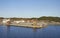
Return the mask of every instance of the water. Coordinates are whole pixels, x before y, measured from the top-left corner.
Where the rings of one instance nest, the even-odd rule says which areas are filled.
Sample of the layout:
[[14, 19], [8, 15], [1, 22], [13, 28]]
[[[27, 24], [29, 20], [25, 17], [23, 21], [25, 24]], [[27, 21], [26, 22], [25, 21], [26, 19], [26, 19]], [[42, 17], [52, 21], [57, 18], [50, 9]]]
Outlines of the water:
[[27, 28], [22, 27], [10, 26], [4, 26], [0, 25], [0, 38], [60, 38], [60, 26], [56, 25], [58, 26], [49, 25], [48, 27], [39, 29]]

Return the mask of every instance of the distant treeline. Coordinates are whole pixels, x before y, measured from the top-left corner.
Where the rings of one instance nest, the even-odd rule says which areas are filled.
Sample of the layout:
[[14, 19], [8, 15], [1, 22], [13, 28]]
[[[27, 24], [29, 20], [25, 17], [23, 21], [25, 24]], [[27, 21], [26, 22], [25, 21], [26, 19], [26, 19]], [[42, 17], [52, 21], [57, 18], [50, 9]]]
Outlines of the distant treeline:
[[37, 19], [40, 20], [47, 20], [51, 21], [60, 22], [60, 17], [48, 17], [44, 16]]
[[[34, 18], [15, 18], [17, 17], [9, 18], [13, 21], [14, 20], [33, 20], [31, 19], [40, 20], [47, 20], [51, 21], [60, 22], [60, 17], [51, 17], [41, 16], [43, 17], [36, 18], [32, 17]], [[2, 17], [0, 17], [0, 19], [5, 19]], [[9, 19], [8, 17], [7, 19]]]

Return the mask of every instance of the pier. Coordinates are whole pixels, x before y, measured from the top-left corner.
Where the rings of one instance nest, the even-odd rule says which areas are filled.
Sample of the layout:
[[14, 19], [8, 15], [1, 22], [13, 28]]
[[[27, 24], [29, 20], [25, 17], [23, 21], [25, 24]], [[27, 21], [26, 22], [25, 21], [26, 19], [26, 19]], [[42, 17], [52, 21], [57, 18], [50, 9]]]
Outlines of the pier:
[[23, 27], [34, 28], [42, 28], [47, 26], [47, 24], [39, 23], [34, 23], [36, 22], [32, 23], [23, 23], [15, 24], [17, 23], [11, 24], [9, 25], [14, 26], [18, 26]]

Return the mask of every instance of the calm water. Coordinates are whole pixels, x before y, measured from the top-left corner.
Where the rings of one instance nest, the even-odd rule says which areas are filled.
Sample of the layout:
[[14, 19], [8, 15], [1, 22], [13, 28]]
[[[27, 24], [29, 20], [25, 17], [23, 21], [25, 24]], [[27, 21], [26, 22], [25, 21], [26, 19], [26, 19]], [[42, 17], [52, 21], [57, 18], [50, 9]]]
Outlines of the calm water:
[[45, 28], [38, 29], [28, 28], [21, 27], [11, 26], [7, 27], [9, 26], [4, 26], [0, 25], [0, 38], [60, 38], [60, 26], [56, 25], [58, 26], [52, 26], [52, 25]]

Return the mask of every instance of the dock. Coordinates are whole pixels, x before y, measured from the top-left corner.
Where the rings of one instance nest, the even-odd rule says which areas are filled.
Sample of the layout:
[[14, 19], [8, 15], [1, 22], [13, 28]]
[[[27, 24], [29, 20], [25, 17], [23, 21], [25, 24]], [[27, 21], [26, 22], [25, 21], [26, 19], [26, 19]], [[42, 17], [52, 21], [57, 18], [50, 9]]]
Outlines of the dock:
[[42, 28], [48, 26], [46, 25], [41, 24], [29, 23], [21, 23], [19, 24], [9, 24], [12, 26], [18, 26], [23, 27], [34, 28]]

